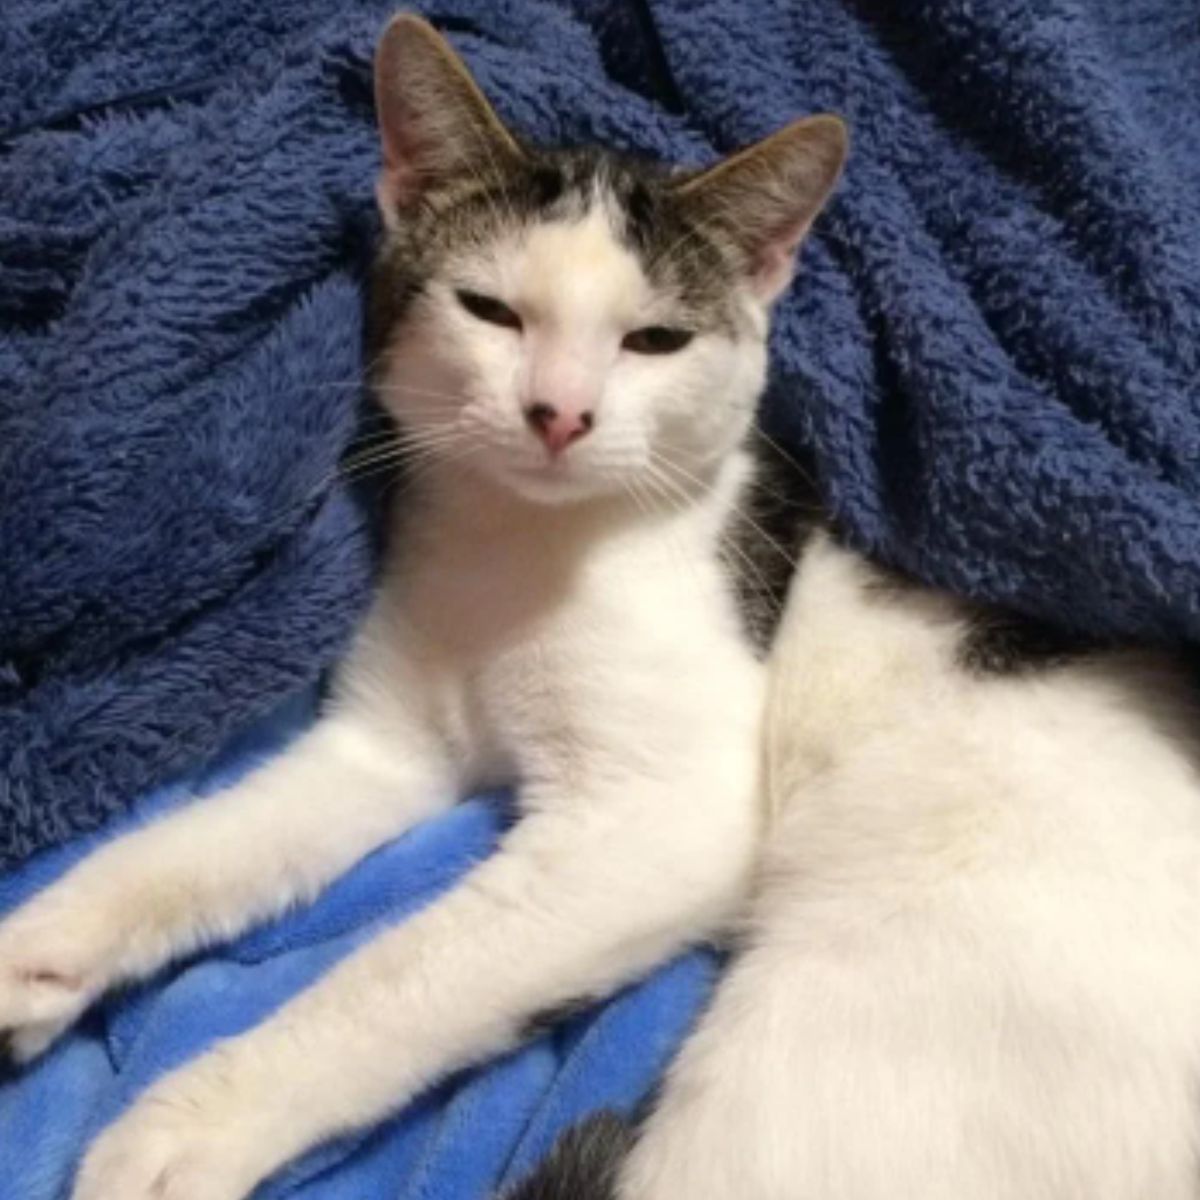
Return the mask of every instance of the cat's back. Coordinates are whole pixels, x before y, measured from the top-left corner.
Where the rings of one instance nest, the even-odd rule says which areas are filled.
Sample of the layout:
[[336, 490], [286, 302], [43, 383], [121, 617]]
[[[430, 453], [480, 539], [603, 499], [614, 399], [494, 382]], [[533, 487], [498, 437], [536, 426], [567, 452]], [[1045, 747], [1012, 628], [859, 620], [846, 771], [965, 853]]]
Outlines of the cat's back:
[[977, 853], [1021, 858], [1041, 853], [1069, 855], [1108, 844], [1123, 859], [1131, 839], [1181, 832], [1200, 837], [1200, 711], [1194, 679], [1186, 664], [1165, 652], [1107, 646], [968, 604], [883, 571], [821, 534], [807, 548], [773, 649], [769, 755], [775, 804], [811, 828], [823, 807], [809, 797], [831, 788], [849, 793], [828, 806], [831, 820], [846, 821], [856, 812], [876, 823], [889, 820], [928, 850], [940, 843], [957, 868]]

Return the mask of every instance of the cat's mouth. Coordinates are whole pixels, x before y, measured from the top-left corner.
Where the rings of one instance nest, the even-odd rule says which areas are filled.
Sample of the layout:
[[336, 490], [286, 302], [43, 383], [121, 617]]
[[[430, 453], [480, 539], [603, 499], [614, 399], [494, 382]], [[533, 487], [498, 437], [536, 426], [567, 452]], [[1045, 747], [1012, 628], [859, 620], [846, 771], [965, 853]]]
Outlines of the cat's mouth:
[[514, 464], [505, 472], [519, 490], [531, 486], [549, 492], [561, 492], [575, 488], [583, 481], [581, 472], [571, 463], [558, 459], [547, 459], [541, 462], [523, 462]]
[[578, 471], [573, 463], [569, 462], [562, 456], [550, 457], [538, 462], [522, 462], [514, 465], [511, 470], [522, 477], [542, 479], [559, 479], [566, 480], [578, 475]]
[[573, 502], [598, 496], [611, 490], [610, 486], [584, 463], [574, 459], [568, 454], [560, 454], [539, 460], [523, 459], [505, 464], [499, 471], [500, 480], [512, 490], [525, 498], [548, 504]]

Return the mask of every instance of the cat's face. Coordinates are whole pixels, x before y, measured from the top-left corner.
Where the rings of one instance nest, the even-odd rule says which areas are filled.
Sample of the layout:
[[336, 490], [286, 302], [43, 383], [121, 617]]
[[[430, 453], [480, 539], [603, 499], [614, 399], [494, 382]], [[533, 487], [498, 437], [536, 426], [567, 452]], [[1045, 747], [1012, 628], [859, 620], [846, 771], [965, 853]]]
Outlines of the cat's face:
[[423, 21], [401, 16], [386, 31], [377, 58], [377, 96], [386, 165], [378, 189], [387, 232], [373, 284], [373, 320], [383, 349], [374, 377], [380, 396], [398, 420], [411, 458], [458, 462], [531, 499], [553, 504], [622, 491], [665, 499], [705, 474], [744, 438], [763, 384], [768, 306], [790, 278], [794, 251], [838, 175], [846, 146], [841, 124], [828, 117], [794, 125], [758, 147], [698, 175], [671, 174], [598, 151], [547, 152], [523, 147], [505, 130], [449, 47]]

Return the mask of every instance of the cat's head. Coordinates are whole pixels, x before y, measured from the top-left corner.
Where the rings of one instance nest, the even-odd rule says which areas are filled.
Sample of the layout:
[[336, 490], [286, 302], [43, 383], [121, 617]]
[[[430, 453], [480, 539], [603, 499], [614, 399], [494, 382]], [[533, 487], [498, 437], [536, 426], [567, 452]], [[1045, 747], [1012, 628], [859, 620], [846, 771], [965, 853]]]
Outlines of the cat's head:
[[844, 126], [830, 115], [800, 121], [703, 171], [672, 171], [596, 149], [552, 151], [528, 147], [506, 129], [449, 45], [422, 19], [402, 14], [385, 31], [376, 56], [376, 94], [384, 164], [377, 191], [386, 233], [374, 275], [372, 314], [379, 357], [373, 378], [412, 455], [456, 462], [532, 499], [554, 504], [626, 490], [670, 487], [662, 480], [703, 476], [745, 437], [764, 381], [769, 308], [791, 279], [796, 250], [838, 178], [847, 151]]

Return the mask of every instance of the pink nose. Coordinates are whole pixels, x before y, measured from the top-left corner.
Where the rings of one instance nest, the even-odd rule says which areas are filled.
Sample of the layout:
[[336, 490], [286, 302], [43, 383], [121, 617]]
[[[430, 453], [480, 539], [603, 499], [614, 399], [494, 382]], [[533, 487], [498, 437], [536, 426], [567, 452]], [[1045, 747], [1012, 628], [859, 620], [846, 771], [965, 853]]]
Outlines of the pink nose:
[[592, 411], [561, 411], [553, 405], [538, 401], [525, 408], [526, 422], [553, 454], [561, 453], [567, 446], [587, 435], [595, 425]]

